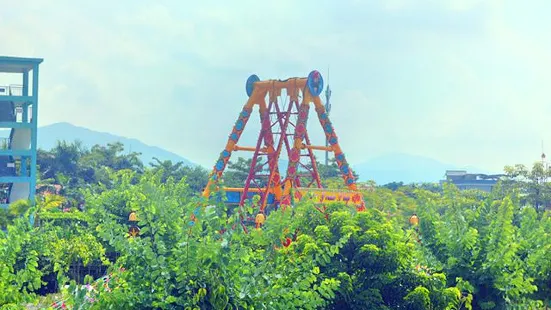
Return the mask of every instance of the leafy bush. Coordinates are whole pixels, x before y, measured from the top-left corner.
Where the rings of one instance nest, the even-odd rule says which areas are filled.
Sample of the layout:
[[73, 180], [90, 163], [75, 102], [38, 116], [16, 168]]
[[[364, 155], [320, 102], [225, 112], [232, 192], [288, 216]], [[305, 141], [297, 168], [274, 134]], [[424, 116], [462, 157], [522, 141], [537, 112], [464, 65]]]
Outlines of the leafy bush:
[[[531, 295], [539, 289], [534, 283], [541, 265], [537, 263], [544, 252], [537, 250], [533, 252], [543, 241], [536, 237], [531, 230], [536, 227], [535, 211], [522, 210], [513, 204], [513, 198], [494, 199], [480, 200], [458, 191], [455, 187], [447, 186], [441, 199], [436, 195], [428, 193], [420, 193], [419, 215], [421, 219], [420, 232], [424, 247], [429, 251], [424, 254], [424, 260], [444, 272], [452, 279], [459, 279], [472, 288], [475, 303], [482, 309], [504, 308], [512, 306], [531, 308], [541, 305], [541, 301], [534, 300]], [[540, 229], [540, 233], [545, 233], [543, 224]], [[520, 227], [516, 222], [520, 219]]]
[[[387, 220], [381, 211], [376, 210], [360, 213], [344, 205], [333, 205], [325, 216], [308, 203], [302, 203], [287, 212], [274, 211], [268, 217], [263, 227], [245, 234], [239, 223], [239, 210], [227, 210], [224, 205], [194, 198], [185, 181], [176, 182], [170, 178], [161, 184], [162, 173], [146, 173], [134, 183], [135, 175], [127, 170], [112, 175], [112, 187], [98, 194], [88, 193], [87, 206], [92, 217], [90, 224], [107, 247], [120, 254], [111, 268], [108, 287], [94, 291], [94, 307], [141, 308], [256, 308], [282, 309], [299, 308], [311, 309], [348, 307], [355, 308], [391, 308], [419, 304], [410, 294], [421, 286], [429, 292], [428, 304], [432, 307], [459, 305], [463, 297], [458, 288], [447, 288], [445, 276], [414, 270], [413, 243], [405, 237], [403, 231]], [[132, 211], [137, 212], [140, 237], [129, 237], [127, 215]]]
[[[517, 189], [509, 190], [499, 187], [491, 194], [461, 190], [447, 185], [442, 192], [404, 186], [370, 190], [364, 194], [371, 208], [360, 213], [345, 204], [331, 203], [323, 214], [310, 202], [303, 202], [285, 211], [271, 211], [261, 229], [242, 230], [240, 218], [243, 212], [255, 216], [252, 206], [230, 209], [219, 201], [200, 198], [196, 193], [202, 179], [198, 176], [191, 186], [181, 173], [168, 173], [164, 168], [133, 171], [126, 168], [129, 163], [101, 170], [101, 181], [71, 194], [86, 199], [86, 209], [70, 208], [63, 197], [49, 194], [33, 206], [25, 202], [14, 204], [3, 215], [2, 222], [7, 231], [0, 233], [0, 303], [5, 308], [22, 308], [27, 302], [51, 308], [106, 309], [152, 308], [169, 309], [295, 309], [473, 309], [471, 304], [480, 309], [537, 308], [548, 302], [550, 277], [551, 221], [548, 211], [521, 205]], [[131, 237], [128, 233], [130, 211], [138, 215], [139, 236]], [[418, 226], [411, 226], [407, 218], [417, 212], [420, 221]], [[39, 294], [56, 292], [55, 297], [39, 298]], [[86, 271], [93, 264], [95, 272]], [[95, 163], [94, 155], [86, 159]], [[160, 162], [159, 167], [173, 164]]]

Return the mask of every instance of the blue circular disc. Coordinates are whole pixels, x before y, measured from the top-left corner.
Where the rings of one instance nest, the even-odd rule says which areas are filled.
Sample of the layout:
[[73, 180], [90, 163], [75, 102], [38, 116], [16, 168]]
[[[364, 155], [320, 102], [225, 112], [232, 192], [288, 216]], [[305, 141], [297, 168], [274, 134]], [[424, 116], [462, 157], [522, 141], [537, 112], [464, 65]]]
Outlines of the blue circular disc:
[[249, 97], [252, 95], [254, 88], [254, 83], [260, 81], [259, 77], [257, 75], [253, 74], [247, 79], [246, 84], [246, 92]]
[[216, 169], [218, 170], [222, 170], [224, 166], [224, 162], [221, 160], [219, 160], [216, 165]]
[[348, 178], [346, 182], [347, 184], [351, 184], [355, 181], [351, 178]]
[[236, 133], [232, 133], [230, 136], [230, 139], [233, 141], [237, 141], [238, 137]]
[[308, 88], [310, 92], [313, 96], [318, 96], [322, 93], [323, 87], [324, 85], [322, 75], [317, 70], [313, 70], [308, 76], [307, 83]]
[[241, 113], [241, 117], [245, 118], [249, 116], [249, 111], [245, 110], [244, 109]]
[[336, 137], [332, 137], [329, 139], [329, 143], [332, 145], [335, 145], [338, 141]]
[[325, 132], [326, 132], [331, 134], [332, 132], [332, 128], [331, 124], [327, 123], [325, 127]]
[[243, 120], [239, 119], [236, 124], [235, 126], [238, 131], [241, 131], [243, 129], [244, 125]]
[[342, 153], [336, 156], [337, 160], [342, 161], [344, 158], [344, 154]]
[[230, 152], [226, 150], [225, 149], [222, 153], [222, 156], [225, 158], [230, 156]]
[[324, 120], [327, 119], [327, 113], [323, 112], [325, 113], [321, 113], [320, 118]]
[[349, 170], [349, 169], [348, 165], [344, 165], [341, 167], [341, 171], [345, 174], [348, 174]]

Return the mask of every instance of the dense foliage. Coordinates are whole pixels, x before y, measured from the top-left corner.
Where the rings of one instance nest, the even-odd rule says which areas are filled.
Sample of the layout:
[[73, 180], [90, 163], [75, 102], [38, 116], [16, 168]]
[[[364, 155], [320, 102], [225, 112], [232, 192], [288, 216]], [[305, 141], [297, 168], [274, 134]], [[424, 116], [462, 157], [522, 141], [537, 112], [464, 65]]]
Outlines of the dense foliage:
[[[531, 170], [521, 166], [506, 169], [507, 177], [492, 193], [459, 190], [450, 184], [440, 188], [428, 184], [408, 185], [394, 183], [364, 191], [369, 208], [362, 213], [344, 204], [330, 204], [325, 215], [317, 211], [310, 202], [301, 202], [289, 210], [271, 212], [262, 227], [245, 233], [239, 224], [239, 212], [255, 212], [250, 206], [242, 209], [229, 207], [214, 198], [206, 200], [198, 194], [207, 181], [207, 171], [157, 159], [147, 167], [139, 161], [138, 154], [128, 154], [117, 144], [85, 150], [79, 144], [60, 143], [57, 147], [40, 155], [41, 183], [46, 188], [52, 184], [64, 185], [58, 194], [44, 194], [35, 206], [23, 201], [12, 204], [5, 212], [1, 225], [6, 228], [0, 235], [0, 306], [6, 309], [17, 309], [34, 304], [38, 307], [81, 309], [476, 309], [543, 309], [549, 302], [551, 275], [551, 219], [546, 207], [547, 171], [536, 164]], [[243, 183], [247, 162], [241, 158], [229, 168], [228, 182]], [[320, 165], [327, 186], [338, 187], [338, 172], [335, 166]], [[139, 236], [131, 237], [128, 232], [133, 223], [140, 228]], [[136, 212], [137, 222], [129, 222], [129, 212]], [[408, 220], [415, 214], [419, 219], [419, 225]]]

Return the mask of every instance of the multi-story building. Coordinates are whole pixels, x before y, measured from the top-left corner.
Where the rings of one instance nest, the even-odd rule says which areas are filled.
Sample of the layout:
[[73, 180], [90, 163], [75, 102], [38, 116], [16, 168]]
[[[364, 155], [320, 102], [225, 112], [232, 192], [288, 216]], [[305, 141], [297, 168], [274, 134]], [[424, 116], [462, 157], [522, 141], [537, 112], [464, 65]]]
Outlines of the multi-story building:
[[39, 64], [44, 60], [36, 58], [25, 58], [0, 56], [0, 73], [3, 82], [7, 81], [6, 85], [0, 85], [0, 128], [10, 131], [9, 138], [1, 141], [0, 150], [0, 207], [6, 207], [11, 203], [21, 199], [34, 201], [35, 196], [36, 178], [37, 141], [38, 91], [38, 72]]
[[469, 173], [464, 170], [447, 170], [445, 176], [446, 179], [441, 181], [440, 184], [447, 183], [452, 183], [461, 190], [466, 190], [473, 189], [485, 191], [490, 192], [499, 180], [502, 175], [473, 174]]

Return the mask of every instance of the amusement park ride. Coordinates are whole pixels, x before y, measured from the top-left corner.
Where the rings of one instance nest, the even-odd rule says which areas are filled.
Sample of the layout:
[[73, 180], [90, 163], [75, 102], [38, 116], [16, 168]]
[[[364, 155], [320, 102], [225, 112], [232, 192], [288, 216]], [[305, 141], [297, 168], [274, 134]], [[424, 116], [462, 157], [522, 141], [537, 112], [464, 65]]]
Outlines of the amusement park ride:
[[[255, 220], [257, 224], [264, 222], [265, 213], [271, 209], [281, 208], [284, 210], [297, 200], [308, 199], [313, 200], [318, 210], [324, 212], [326, 203], [339, 201], [354, 204], [359, 211], [365, 210], [365, 202], [357, 187], [353, 173], [338, 142], [338, 139], [325, 107], [320, 98], [324, 85], [323, 79], [319, 71], [312, 71], [307, 78], [290, 78], [286, 80], [260, 80], [257, 75], [251, 75], [246, 82], [246, 92], [249, 98], [245, 104], [213, 169], [203, 195], [208, 198], [212, 193], [223, 189], [226, 194], [226, 203], [242, 206], [256, 196], [255, 200], [258, 213]], [[221, 182], [223, 173], [234, 151], [244, 151], [253, 153], [248, 175], [243, 188], [222, 188]], [[347, 190], [335, 190], [323, 189], [313, 150], [333, 152]], [[242, 146], [237, 144], [252, 114], [256, 105], [260, 115], [261, 129], [255, 146]], [[312, 102], [326, 138], [326, 146], [312, 145], [307, 128], [308, 117]], [[280, 172], [279, 162], [284, 151], [289, 160], [285, 175]]]

